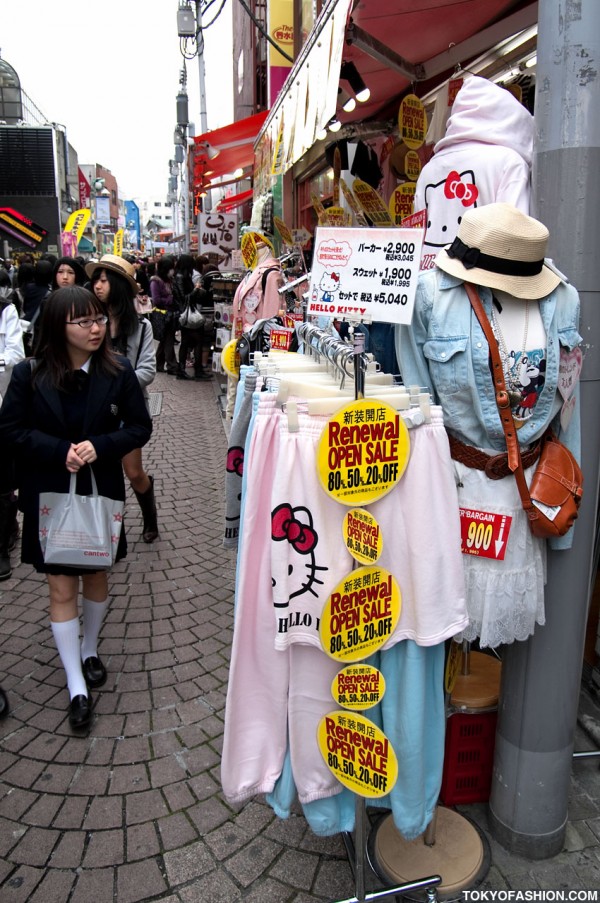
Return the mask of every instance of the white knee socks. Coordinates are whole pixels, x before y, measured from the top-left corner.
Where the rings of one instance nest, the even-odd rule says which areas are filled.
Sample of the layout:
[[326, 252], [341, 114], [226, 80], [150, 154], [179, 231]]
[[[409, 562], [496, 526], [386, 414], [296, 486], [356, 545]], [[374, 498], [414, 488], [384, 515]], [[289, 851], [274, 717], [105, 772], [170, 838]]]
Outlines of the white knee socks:
[[83, 625], [83, 636], [81, 646], [81, 658], [84, 662], [88, 657], [97, 656], [97, 644], [100, 631], [108, 604], [108, 598], [102, 602], [92, 601], [82, 597]]
[[58, 652], [66, 674], [69, 693], [71, 699], [78, 695], [87, 695], [87, 686], [82, 673], [79, 634], [79, 618], [63, 622], [51, 622], [51, 627]]

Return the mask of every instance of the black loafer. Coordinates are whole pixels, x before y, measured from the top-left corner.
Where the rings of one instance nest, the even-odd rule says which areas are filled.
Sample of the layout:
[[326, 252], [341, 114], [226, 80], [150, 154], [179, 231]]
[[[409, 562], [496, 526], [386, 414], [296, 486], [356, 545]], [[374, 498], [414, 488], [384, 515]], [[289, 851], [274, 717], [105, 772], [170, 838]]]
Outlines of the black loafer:
[[106, 669], [98, 656], [92, 656], [85, 659], [82, 664], [83, 675], [89, 688], [97, 688], [102, 686], [106, 683], [107, 675]]
[[91, 707], [89, 697], [84, 695], [77, 695], [71, 701], [69, 707], [69, 723], [73, 729], [81, 729], [87, 727], [91, 720]]

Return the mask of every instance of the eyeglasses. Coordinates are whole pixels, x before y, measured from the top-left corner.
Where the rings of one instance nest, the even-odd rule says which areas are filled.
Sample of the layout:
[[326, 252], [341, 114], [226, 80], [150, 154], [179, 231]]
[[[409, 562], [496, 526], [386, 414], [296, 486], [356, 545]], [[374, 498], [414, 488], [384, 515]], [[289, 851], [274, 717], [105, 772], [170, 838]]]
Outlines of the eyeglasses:
[[95, 318], [87, 318], [79, 320], [73, 321], [66, 321], [67, 325], [77, 325], [84, 329], [90, 329], [94, 324], [100, 326], [104, 326], [108, 323], [108, 318], [106, 315], [102, 315]]

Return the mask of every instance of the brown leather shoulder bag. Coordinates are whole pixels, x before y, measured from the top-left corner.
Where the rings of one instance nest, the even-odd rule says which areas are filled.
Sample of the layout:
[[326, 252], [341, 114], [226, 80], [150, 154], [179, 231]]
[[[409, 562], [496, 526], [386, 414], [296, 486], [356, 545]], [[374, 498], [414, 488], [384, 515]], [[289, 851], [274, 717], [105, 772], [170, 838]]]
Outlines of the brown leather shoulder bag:
[[569, 450], [557, 439], [549, 427], [542, 438], [540, 455], [529, 489], [526, 482], [520, 450], [501, 363], [498, 344], [476, 288], [471, 283], [464, 283], [471, 304], [483, 330], [489, 345], [497, 404], [506, 439], [509, 469], [514, 473], [523, 508], [526, 512], [532, 533], [541, 538], [557, 537], [566, 534], [576, 520], [583, 492], [583, 476], [578, 463]]

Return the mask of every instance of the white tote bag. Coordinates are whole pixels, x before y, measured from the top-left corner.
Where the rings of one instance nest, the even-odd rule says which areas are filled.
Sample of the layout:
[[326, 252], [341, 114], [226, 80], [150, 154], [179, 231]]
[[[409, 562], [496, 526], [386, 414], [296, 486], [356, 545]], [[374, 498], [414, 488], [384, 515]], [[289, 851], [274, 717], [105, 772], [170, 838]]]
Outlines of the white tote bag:
[[40, 492], [39, 527], [39, 537], [45, 564], [62, 565], [80, 569], [101, 570], [110, 568], [115, 560], [123, 519], [124, 502], [98, 495], [95, 477], [91, 470], [92, 495], [86, 496], [76, 494], [76, 474], [71, 474], [69, 493]]

